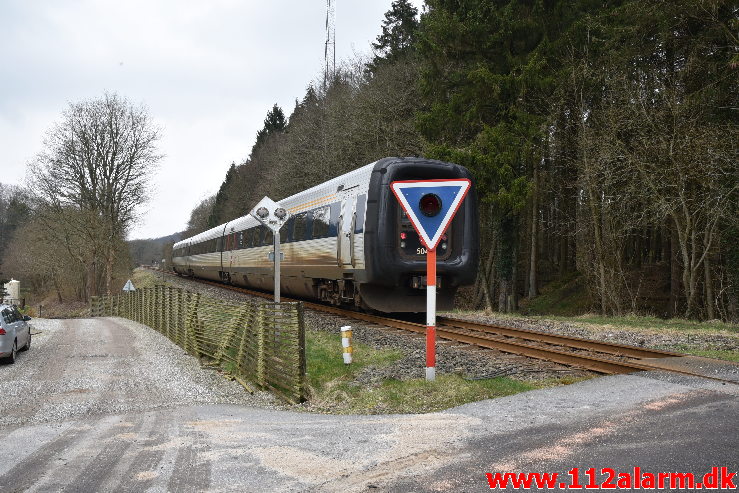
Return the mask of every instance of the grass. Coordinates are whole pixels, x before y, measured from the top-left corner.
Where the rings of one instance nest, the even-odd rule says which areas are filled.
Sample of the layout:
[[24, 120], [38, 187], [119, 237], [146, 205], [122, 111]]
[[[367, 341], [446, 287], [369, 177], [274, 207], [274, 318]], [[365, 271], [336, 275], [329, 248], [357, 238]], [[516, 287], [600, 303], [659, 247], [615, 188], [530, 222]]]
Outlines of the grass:
[[386, 379], [377, 384], [358, 383], [355, 379], [362, 371], [371, 371], [371, 367], [380, 368], [391, 365], [404, 356], [397, 350], [375, 349], [360, 343], [353, 343], [353, 362], [350, 366], [343, 363], [341, 342], [338, 334], [310, 331], [306, 335], [308, 378], [311, 408], [326, 412], [349, 414], [420, 413], [438, 411], [470, 402], [509, 395], [545, 386], [560, 385], [569, 381], [555, 379], [536, 385], [505, 377], [476, 380], [467, 380], [459, 375], [437, 375], [435, 382], [428, 382], [421, 378], [408, 380]]
[[135, 288], [137, 289], [156, 286], [154, 285], [158, 284], [162, 284], [164, 281], [154, 272], [147, 269], [138, 268], [133, 271], [131, 275], [131, 280]]
[[676, 318], [670, 319], [664, 319], [656, 317], [629, 315], [621, 317], [609, 317], [593, 314], [585, 314], [572, 318], [572, 320], [589, 324], [640, 330], [657, 330], [661, 331], [668, 330], [680, 332], [689, 332], [694, 331], [698, 333], [711, 332], [726, 332], [739, 334], [739, 326], [718, 321], [710, 321], [702, 322]]
[[438, 411], [471, 402], [519, 393], [537, 388], [531, 384], [504, 377], [469, 381], [456, 374], [440, 375], [432, 382], [428, 382], [423, 379], [402, 380], [392, 379], [383, 381], [379, 386], [367, 388], [358, 385], [342, 384], [337, 390], [349, 398], [339, 410], [343, 412], [375, 414], [394, 413], [420, 413]]
[[575, 272], [548, 284], [542, 288], [540, 294], [532, 300], [522, 299], [520, 308], [522, 314], [541, 315], [572, 316], [587, 312], [591, 304], [584, 282], [584, 278]]
[[[583, 325], [594, 330], [611, 330], [615, 328], [635, 331], [661, 333], [672, 331], [700, 335], [715, 335], [739, 334], [739, 325], [727, 323], [715, 320], [703, 322], [678, 318], [666, 319], [651, 316], [629, 315], [618, 317], [587, 313], [575, 316], [541, 315], [535, 315], [519, 313], [504, 313], [494, 312], [489, 314], [501, 319], [519, 319], [524, 318], [540, 321], [557, 321]], [[478, 314], [481, 312], [471, 311], [455, 311], [450, 314]]]
[[378, 350], [357, 342], [353, 342], [353, 363], [349, 365], [344, 365], [342, 357], [343, 350], [339, 334], [331, 334], [327, 332], [313, 331], [306, 331], [306, 355], [308, 374], [308, 382], [314, 392], [320, 392], [340, 381], [347, 381], [355, 378], [360, 371], [370, 366], [381, 367], [390, 365], [403, 357], [402, 352], [395, 350]]
[[698, 347], [687, 345], [680, 345], [677, 349], [678, 351], [692, 355], [708, 358], [730, 361], [739, 363], [739, 351], [734, 350], [718, 349], [707, 347]]

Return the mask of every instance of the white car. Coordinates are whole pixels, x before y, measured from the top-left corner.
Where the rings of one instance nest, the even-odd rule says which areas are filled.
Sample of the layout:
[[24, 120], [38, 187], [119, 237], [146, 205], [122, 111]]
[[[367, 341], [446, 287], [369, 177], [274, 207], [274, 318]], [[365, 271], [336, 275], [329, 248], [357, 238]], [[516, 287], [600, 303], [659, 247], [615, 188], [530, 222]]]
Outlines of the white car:
[[6, 363], [14, 364], [18, 350], [22, 351], [29, 350], [31, 343], [30, 325], [28, 323], [32, 318], [22, 315], [15, 306], [0, 304], [0, 360]]

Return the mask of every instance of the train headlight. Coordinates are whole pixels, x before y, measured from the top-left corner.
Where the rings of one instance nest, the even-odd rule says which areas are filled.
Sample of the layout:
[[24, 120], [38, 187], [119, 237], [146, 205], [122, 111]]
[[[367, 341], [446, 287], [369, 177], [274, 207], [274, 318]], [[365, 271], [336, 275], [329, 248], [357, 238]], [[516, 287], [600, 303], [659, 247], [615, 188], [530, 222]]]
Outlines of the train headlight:
[[284, 219], [286, 217], [287, 213], [285, 209], [283, 208], [277, 208], [274, 212], [275, 216], [280, 220]]
[[268, 217], [269, 213], [268, 209], [265, 207], [261, 207], [257, 209], [256, 213], [261, 219], [265, 219]]
[[429, 217], [433, 217], [439, 214], [441, 210], [442, 206], [442, 202], [440, 197], [433, 193], [429, 193], [422, 196], [419, 203], [419, 209], [425, 216]]
[[447, 242], [446, 244], [445, 242], [441, 244], [441, 248], [442, 250], [446, 250], [447, 248]]
[[401, 241], [400, 243], [400, 247], [403, 248], [405, 248], [406, 244], [406, 242], [405, 241]]

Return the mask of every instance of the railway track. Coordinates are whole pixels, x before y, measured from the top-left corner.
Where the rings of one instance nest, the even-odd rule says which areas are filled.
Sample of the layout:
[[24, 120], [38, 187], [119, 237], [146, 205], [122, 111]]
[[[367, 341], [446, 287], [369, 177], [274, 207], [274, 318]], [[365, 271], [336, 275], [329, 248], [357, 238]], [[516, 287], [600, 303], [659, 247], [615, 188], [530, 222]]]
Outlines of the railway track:
[[[440, 316], [437, 320], [436, 335], [442, 339], [534, 358], [585, 369], [603, 374], [620, 374], [641, 371], [660, 370], [736, 384], [738, 382], [675, 368], [660, 359], [686, 356], [675, 352], [605, 342], [532, 330], [487, 324]], [[338, 307], [300, 300], [310, 309], [383, 326], [423, 334], [427, 331], [425, 325], [405, 320], [343, 309]], [[272, 300], [272, 294], [206, 280], [187, 278], [193, 281]], [[168, 275], [177, 275], [166, 271], [157, 270]], [[300, 301], [282, 297], [286, 301]]]

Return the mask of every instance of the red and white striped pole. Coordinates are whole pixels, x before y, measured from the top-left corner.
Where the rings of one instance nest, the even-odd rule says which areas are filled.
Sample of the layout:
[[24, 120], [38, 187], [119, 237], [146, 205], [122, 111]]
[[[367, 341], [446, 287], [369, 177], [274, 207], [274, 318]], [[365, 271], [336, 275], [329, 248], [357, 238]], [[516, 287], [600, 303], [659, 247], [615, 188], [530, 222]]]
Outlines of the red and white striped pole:
[[436, 253], [434, 248], [433, 250], [427, 250], [427, 318], [426, 341], [426, 381], [435, 381], [435, 362], [436, 356], [435, 351], [436, 329]]

